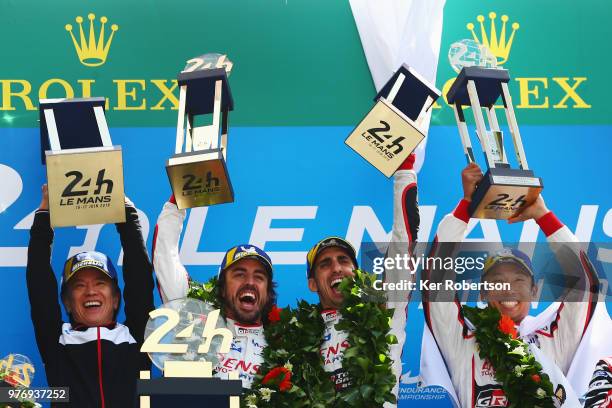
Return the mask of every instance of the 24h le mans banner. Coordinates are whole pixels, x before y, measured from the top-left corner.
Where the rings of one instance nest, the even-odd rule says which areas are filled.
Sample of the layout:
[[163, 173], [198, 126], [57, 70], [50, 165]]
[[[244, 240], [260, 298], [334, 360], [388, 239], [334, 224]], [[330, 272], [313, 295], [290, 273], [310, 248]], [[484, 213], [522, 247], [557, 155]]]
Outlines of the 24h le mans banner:
[[[106, 114], [114, 144], [122, 145], [126, 195], [140, 208], [149, 246], [155, 220], [170, 191], [163, 165], [173, 153], [178, 101], [176, 77], [188, 58], [208, 52], [226, 53], [234, 64], [230, 79], [236, 107], [230, 115], [228, 163], [236, 198], [234, 203], [192, 210], [187, 219], [181, 244], [181, 258], [194, 279], [204, 280], [216, 272], [224, 250], [239, 242], [250, 242], [270, 252], [274, 262], [280, 305], [295, 304], [296, 299], [317, 300], [305, 285], [305, 254], [312, 244], [328, 234], [345, 237], [358, 247], [363, 242], [389, 240], [392, 216], [392, 183], [347, 148], [344, 139], [372, 105], [375, 90], [348, 2], [315, 0], [223, 1], [184, 1], [167, 5], [114, 1], [0, 2], [0, 35], [3, 45], [0, 67], [0, 267], [2, 302], [0, 357], [13, 353], [29, 356], [36, 371], [32, 386], [47, 384], [30, 322], [24, 275], [29, 228], [40, 199], [40, 186], [47, 179], [40, 159], [38, 99], [106, 96]], [[608, 100], [608, 40], [612, 33], [608, 19], [610, 6], [605, 2], [540, 1], [535, 8], [531, 1], [446, 1], [436, 85], [445, 95], [456, 75], [448, 63], [447, 50], [452, 42], [466, 38], [488, 43], [500, 66], [511, 71], [510, 89], [530, 166], [544, 181], [546, 203], [582, 241], [609, 242], [612, 235], [612, 197], [609, 189], [612, 107]], [[440, 218], [452, 210], [462, 196], [459, 173], [465, 163], [452, 109], [441, 97], [434, 107], [425, 162], [419, 174], [420, 242], [431, 241]], [[450, 407], [447, 395], [438, 388], [417, 389], [423, 314], [417, 302], [410, 304], [400, 392], [400, 405]], [[98, 249], [120, 264], [120, 246], [113, 227], [96, 225], [57, 229], [52, 262], [57, 273], [68, 256], [85, 249]], [[469, 238], [497, 241], [522, 242], [545, 239], [531, 223], [510, 225], [489, 220], [471, 221]], [[610, 257], [599, 254], [602, 267], [609, 268]]]

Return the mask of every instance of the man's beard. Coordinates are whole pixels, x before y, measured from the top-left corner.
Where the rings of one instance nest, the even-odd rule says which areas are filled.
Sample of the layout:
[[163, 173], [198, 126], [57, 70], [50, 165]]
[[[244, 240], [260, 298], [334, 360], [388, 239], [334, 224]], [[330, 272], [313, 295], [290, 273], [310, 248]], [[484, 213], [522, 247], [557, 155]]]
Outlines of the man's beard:
[[230, 309], [236, 321], [241, 324], [255, 324], [259, 322], [262, 315], [262, 311], [258, 310], [255, 314], [251, 315], [249, 314], [245, 314], [238, 309], [233, 303], [227, 305]]
[[[255, 324], [261, 321], [264, 305], [259, 305], [259, 302], [262, 300], [256, 287], [247, 283], [239, 289], [236, 295], [231, 301], [227, 302], [226, 306], [231, 312], [231, 314], [238, 323], [245, 324]], [[239, 294], [249, 290], [258, 294], [255, 300], [255, 310], [250, 312], [244, 312], [239, 308], [240, 298]], [[267, 299], [267, 294], [263, 294], [266, 298]]]

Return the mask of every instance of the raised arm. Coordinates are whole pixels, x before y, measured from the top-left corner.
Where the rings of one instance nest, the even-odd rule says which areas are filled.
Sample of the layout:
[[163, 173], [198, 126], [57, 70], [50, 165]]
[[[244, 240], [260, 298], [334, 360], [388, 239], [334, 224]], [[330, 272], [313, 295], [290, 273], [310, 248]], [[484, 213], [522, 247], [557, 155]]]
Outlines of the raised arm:
[[153, 264], [163, 302], [184, 297], [187, 295], [189, 287], [189, 276], [179, 257], [179, 241], [184, 221], [186, 214], [186, 210], [179, 210], [174, 201], [172, 196], [170, 201], [165, 203], [161, 212], [158, 218], [157, 223], [153, 246]]
[[[509, 222], [518, 222], [530, 219], [534, 219], [546, 236], [549, 244], [563, 272], [565, 284], [562, 302], [552, 323], [538, 332], [554, 340], [558, 352], [554, 353], [557, 364], [566, 375], [579, 344], [591, 321], [598, 298], [599, 280], [595, 270], [584, 251], [580, 247], [578, 240], [568, 228], [546, 206], [543, 199], [539, 197], [537, 201]], [[550, 282], [551, 275], [543, 278]]]
[[[415, 157], [412, 153], [394, 175], [393, 192], [393, 224], [391, 240], [386, 256], [393, 259], [397, 255], [401, 256], [410, 254], [413, 249], [413, 243], [416, 242], [420, 220], [418, 208], [417, 185], [417, 176], [413, 169]], [[402, 373], [402, 365], [401, 356], [406, 336], [406, 327], [408, 308], [408, 302], [411, 292], [407, 291], [405, 295], [395, 294], [389, 294], [389, 300], [387, 306], [394, 309], [391, 325], [391, 332], [397, 337], [398, 342], [390, 347], [390, 356], [393, 361], [393, 370], [396, 377], [396, 383], [392, 392], [397, 396], [399, 387], [399, 379]], [[414, 281], [416, 276], [409, 271], [394, 268], [385, 270], [384, 281], [389, 282], [398, 282], [403, 279]]]
[[[430, 268], [423, 268], [421, 280], [426, 284], [422, 286], [423, 306], [426, 323], [441, 353], [450, 372], [459, 370], [460, 361], [452, 356], [464, 353], [469, 353], [469, 343], [465, 341], [473, 336], [464, 319], [461, 306], [453, 291], [445, 290], [439, 290], [431, 284], [438, 284], [443, 285], [446, 280], [454, 281], [456, 277], [454, 270], [446, 270], [436, 262], [430, 262]], [[453, 257], [458, 247], [465, 237], [469, 220], [468, 208], [477, 184], [482, 178], [482, 172], [476, 164], [471, 164], [462, 170], [461, 177], [463, 192], [463, 197], [452, 213], [446, 215], [440, 222], [430, 251], [427, 255], [429, 259]], [[421, 359], [427, 359], [427, 353], [422, 352]], [[436, 347], [428, 343], [427, 347]], [[454, 382], [459, 380], [453, 377]]]
[[[54, 233], [50, 225], [50, 218], [48, 208], [47, 186], [43, 185], [43, 198], [40, 206], [35, 215], [33, 224], [30, 230], [30, 239], [28, 249], [26, 276], [27, 287], [31, 310], [31, 317], [34, 327], [35, 335], [39, 351], [43, 360], [47, 367], [57, 367], [57, 358], [56, 351], [62, 323], [60, 306], [58, 300], [58, 288], [56, 279], [50, 263], [51, 259], [51, 250]], [[47, 373], [51, 378], [53, 373]]]
[[154, 283], [152, 273], [152, 265], [149, 259], [137, 211], [133, 203], [126, 198], [125, 210], [126, 222], [116, 224], [124, 253], [123, 258], [123, 268], [124, 290], [123, 295], [125, 302], [124, 308], [126, 317], [125, 325], [129, 328], [130, 332], [139, 345], [144, 342], [144, 329], [149, 317], [149, 312], [154, 309], [153, 298]]

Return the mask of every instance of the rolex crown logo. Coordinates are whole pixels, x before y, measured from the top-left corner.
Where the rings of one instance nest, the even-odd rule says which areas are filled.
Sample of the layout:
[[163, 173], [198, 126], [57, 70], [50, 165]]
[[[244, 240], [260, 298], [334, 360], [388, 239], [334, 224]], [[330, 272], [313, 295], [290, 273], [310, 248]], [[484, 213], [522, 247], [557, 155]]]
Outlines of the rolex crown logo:
[[105, 26], [108, 20], [104, 15], [99, 20], [101, 24], [99, 34], [96, 39], [94, 24], [95, 14], [88, 14], [89, 26], [89, 34], [87, 39], [83, 27], [83, 18], [78, 15], [75, 19], [79, 26], [79, 41], [72, 32], [73, 26], [70, 24], [66, 24], [65, 29], [69, 32], [80, 61], [84, 65], [93, 67], [103, 65], [106, 60], [114, 34], [120, 28], [115, 24], [111, 25], [111, 31], [107, 41], [105, 41]]
[[480, 23], [481, 39], [478, 38], [474, 29], [475, 27], [473, 23], [467, 23], [467, 29], [470, 30], [475, 41], [484, 45], [490, 49], [497, 59], [498, 66], [504, 63], [507, 61], [513, 41], [516, 30], [519, 28], [519, 24], [515, 22], [511, 25], [512, 31], [508, 40], [506, 40], [506, 27], [508, 20], [508, 15], [502, 15], [501, 18], [502, 24], [501, 31], [498, 38], [496, 24], [495, 20], [497, 16], [495, 12], [489, 12], [490, 26], [490, 32], [487, 36], [487, 33], [484, 22], [485, 18], [483, 15], [478, 15], [476, 20]]

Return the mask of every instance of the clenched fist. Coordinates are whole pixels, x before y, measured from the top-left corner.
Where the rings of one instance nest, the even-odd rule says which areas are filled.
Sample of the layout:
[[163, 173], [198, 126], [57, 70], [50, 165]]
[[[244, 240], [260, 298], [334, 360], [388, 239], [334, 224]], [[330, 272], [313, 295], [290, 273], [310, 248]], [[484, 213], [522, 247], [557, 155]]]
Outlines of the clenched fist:
[[464, 200], [471, 201], [473, 193], [475, 192], [477, 185], [483, 177], [483, 173], [477, 163], [472, 162], [463, 169], [461, 173], [462, 183], [464, 195]]

